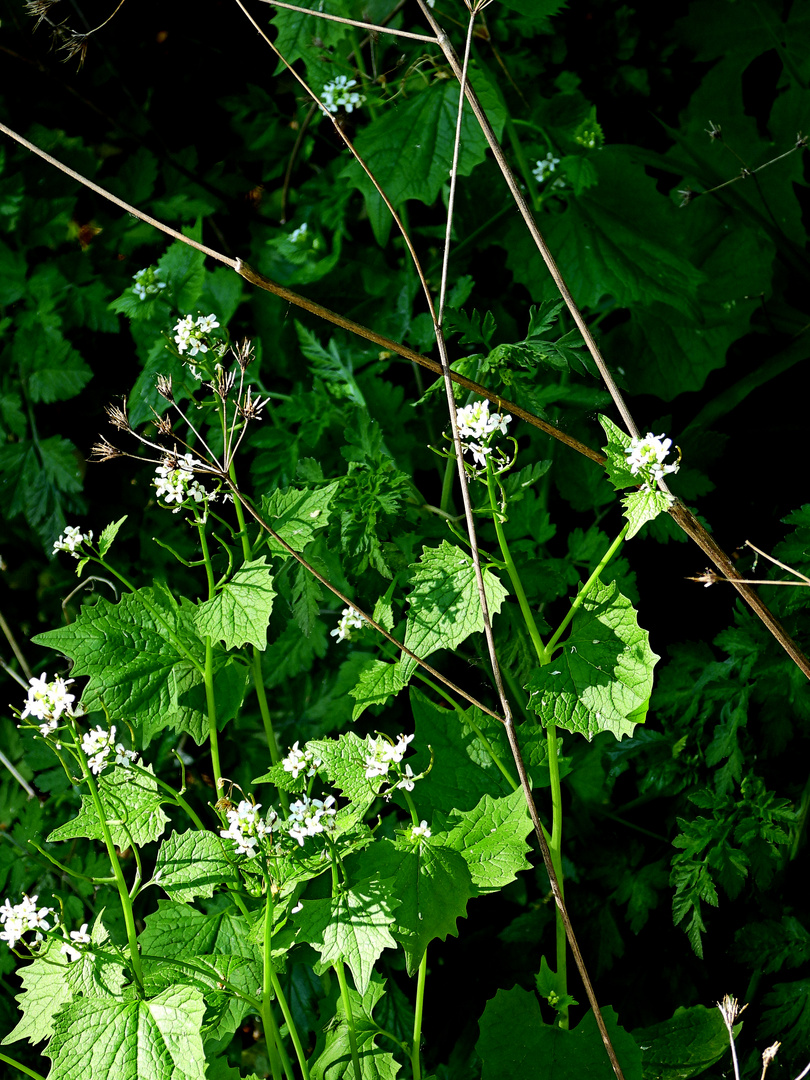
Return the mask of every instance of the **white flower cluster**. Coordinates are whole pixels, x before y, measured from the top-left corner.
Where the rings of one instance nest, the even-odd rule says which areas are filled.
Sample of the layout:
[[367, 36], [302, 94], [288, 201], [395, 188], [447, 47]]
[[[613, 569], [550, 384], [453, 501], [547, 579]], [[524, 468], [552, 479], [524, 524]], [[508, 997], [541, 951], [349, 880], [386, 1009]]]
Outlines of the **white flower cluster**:
[[235, 841], [237, 854], [245, 854], [253, 858], [257, 853], [257, 845], [272, 829], [278, 819], [277, 814], [271, 808], [267, 821], [261, 818], [259, 812], [262, 804], [255, 804], [247, 800], [242, 800], [236, 808], [228, 809], [227, 814], [229, 829], [220, 831], [221, 837]]
[[[400, 763], [414, 735], [405, 736], [401, 734], [394, 744], [381, 735], [369, 745], [369, 751], [365, 760], [365, 775], [368, 779], [387, 776], [391, 765]], [[413, 790], [412, 774], [410, 767], [406, 765], [406, 775], [410, 785], [406, 790]], [[404, 782], [396, 786], [405, 786]]]
[[298, 243], [299, 241], [303, 241], [307, 239], [308, 227], [307, 223], [304, 222], [289, 234], [288, 240], [292, 243]]
[[174, 328], [174, 339], [180, 354], [188, 352], [190, 356], [207, 353], [210, 348], [205, 337], [220, 325], [214, 314], [200, 316], [195, 320], [193, 316], [189, 315], [177, 322]]
[[544, 158], [537, 160], [535, 167], [532, 171], [535, 178], [540, 184], [544, 183], [548, 176], [554, 172], [560, 163], [560, 159], [555, 157], [550, 150]]
[[303, 750], [299, 749], [299, 744], [297, 740], [287, 755], [283, 760], [282, 764], [285, 771], [290, 773], [293, 779], [297, 779], [303, 771], [309, 779], [313, 777], [322, 763], [321, 759], [316, 757], [314, 752], [305, 747]]
[[341, 106], [347, 113], [351, 113], [353, 109], [362, 105], [366, 100], [365, 96], [350, 89], [358, 84], [355, 79], [349, 79], [344, 75], [340, 75], [330, 82], [324, 85], [321, 96], [324, 108], [329, 112], [336, 113]]
[[7, 898], [0, 908], [0, 922], [4, 926], [0, 934], [0, 939], [6, 942], [9, 948], [13, 948], [26, 932], [33, 929], [37, 930], [36, 941], [42, 941], [41, 931], [52, 929], [49, 920], [55, 913], [55, 909], [46, 907], [37, 907], [37, 895], [30, 897], [24, 895], [23, 899], [18, 905], [12, 905]]
[[334, 796], [329, 796], [326, 800], [310, 799], [306, 797], [291, 804], [289, 817], [286, 824], [290, 835], [302, 846], [306, 837], [318, 834], [333, 827], [336, 811], [333, 805], [335, 801]]
[[625, 450], [628, 465], [632, 474], [641, 478], [644, 482], [641, 486], [641, 491], [649, 491], [663, 479], [665, 475], [677, 472], [680, 466], [678, 461], [665, 465], [664, 462], [670, 451], [672, 440], [662, 435], [656, 436], [649, 432], [642, 438], [633, 437], [630, 444]]
[[69, 938], [75, 944], [64, 943], [61, 948], [61, 953], [67, 957], [68, 961], [72, 963], [80, 957], [81, 953], [75, 946], [77, 944], [91, 944], [91, 938], [87, 931], [88, 923], [83, 923], [79, 931], [70, 931]]
[[89, 543], [93, 537], [92, 529], [86, 533], [82, 533], [78, 527], [72, 526], [67, 526], [64, 531], [53, 545], [53, 553], [55, 554], [61, 551], [67, 552], [77, 559], [81, 556], [77, 550], [83, 543]]
[[411, 831], [411, 838], [416, 839], [420, 838], [427, 839], [431, 837], [431, 831], [424, 819], [418, 826], [412, 826]]
[[107, 759], [111, 753], [115, 754], [115, 764], [127, 767], [139, 757], [135, 750], [127, 750], [122, 743], [115, 743], [116, 728], [114, 724], [107, 732], [99, 725], [82, 737], [81, 747], [88, 760], [88, 765], [94, 775], [100, 774], [109, 763]]
[[343, 609], [342, 615], [336, 628], [330, 631], [330, 636], [336, 637], [336, 643], [351, 639], [351, 632], [354, 628], [358, 630], [362, 628], [366, 620], [362, 615], [353, 608], [348, 607]]
[[160, 270], [151, 266], [140, 270], [133, 276], [134, 284], [131, 290], [137, 295], [140, 300], [146, 300], [148, 296], [154, 296], [167, 287], [167, 283], [159, 279]]
[[156, 469], [156, 476], [153, 482], [156, 488], [156, 495], [168, 504], [176, 503], [175, 513], [179, 512], [183, 503], [190, 499], [198, 503], [205, 501], [207, 493], [200, 483], [194, 477], [193, 468], [204, 464], [187, 452], [183, 457], [165, 458], [163, 464]]
[[67, 688], [74, 680], [64, 680], [58, 676], [51, 682], [47, 682], [47, 674], [37, 678], [31, 678], [26, 705], [20, 719], [25, 719], [30, 715], [43, 722], [40, 726], [40, 734], [47, 736], [57, 729], [59, 717], [64, 714], [70, 716], [74, 715], [72, 705], [75, 699], [75, 695], [68, 693]]
[[457, 412], [457, 420], [460, 438], [465, 441], [462, 450], [471, 452], [476, 463], [482, 467], [486, 465], [486, 456], [491, 453], [491, 449], [487, 444], [496, 431], [506, 434], [507, 426], [512, 420], [511, 414], [496, 413], [490, 417], [488, 400], [483, 400], [464, 407]]

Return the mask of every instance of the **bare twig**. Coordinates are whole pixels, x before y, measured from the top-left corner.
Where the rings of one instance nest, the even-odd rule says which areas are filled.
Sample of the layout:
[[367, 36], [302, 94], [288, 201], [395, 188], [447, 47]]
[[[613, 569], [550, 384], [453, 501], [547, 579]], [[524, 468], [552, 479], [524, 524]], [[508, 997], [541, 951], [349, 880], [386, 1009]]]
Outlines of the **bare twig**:
[[8, 642], [24, 674], [26, 679], [30, 681], [32, 677], [32, 672], [23, 653], [19, 646], [13, 633], [7, 622], [0, 611], [0, 629]]
[[399, 30], [394, 30], [387, 26], [355, 20], [316, 10], [305, 8], [278, 0], [259, 0], [272, 6], [295, 11], [323, 19], [357, 27], [370, 32], [383, 33], [395, 36], [423, 41], [435, 44], [435, 38], [427, 35]]

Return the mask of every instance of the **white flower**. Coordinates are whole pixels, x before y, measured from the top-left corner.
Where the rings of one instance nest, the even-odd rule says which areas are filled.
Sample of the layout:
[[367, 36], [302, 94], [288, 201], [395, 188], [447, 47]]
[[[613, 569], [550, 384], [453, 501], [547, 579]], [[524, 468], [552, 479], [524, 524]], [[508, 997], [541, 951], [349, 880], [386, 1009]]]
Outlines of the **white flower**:
[[407, 749], [408, 745], [413, 739], [414, 735], [405, 736], [400, 735], [395, 745], [382, 736], [374, 740], [369, 745], [369, 750], [365, 762], [365, 776], [370, 779], [379, 776], [386, 776], [391, 764], [399, 764]]
[[257, 853], [257, 845], [272, 829], [279, 818], [273, 809], [269, 810], [266, 821], [259, 813], [262, 804], [255, 804], [248, 800], [241, 800], [238, 806], [227, 811], [229, 826], [228, 830], [220, 830], [221, 837], [232, 840], [237, 844], [236, 853], [254, 857]]
[[[83, 923], [79, 931], [71, 931], [69, 935], [70, 939], [76, 944], [91, 944], [91, 938], [87, 931], [88, 923]], [[60, 949], [61, 953], [65, 955], [70, 963], [80, 958], [81, 952], [73, 945], [66, 943]]]
[[297, 741], [283, 760], [282, 764], [285, 771], [290, 773], [293, 779], [297, 779], [300, 773], [306, 771], [307, 777], [313, 777], [317, 769], [322, 763], [321, 759], [316, 757], [312, 750], [305, 748], [301, 751]]
[[412, 826], [411, 831], [411, 837], [414, 839], [419, 838], [428, 839], [431, 835], [431, 831], [425, 820], [422, 820], [419, 826]]
[[159, 279], [158, 275], [161, 273], [161, 269], [150, 267], [139, 270], [133, 277], [135, 284], [131, 290], [142, 300], [146, 300], [148, 296], [158, 295], [159, 291], [167, 287], [167, 283]]
[[678, 461], [665, 466], [664, 462], [670, 451], [673, 442], [663, 435], [655, 436], [649, 431], [644, 438], [632, 438], [630, 445], [624, 450], [631, 475], [638, 476], [644, 481], [641, 486], [641, 491], [649, 491], [663, 479], [665, 475], [677, 472], [680, 466]]
[[560, 162], [559, 158], [554, 157], [553, 153], [549, 151], [544, 158], [538, 160], [535, 167], [532, 171], [534, 176], [539, 183], [543, 183], [549, 175], [555, 171]]
[[340, 75], [330, 82], [324, 85], [322, 92], [322, 103], [325, 110], [334, 114], [342, 106], [348, 114], [356, 108], [363, 104], [366, 100], [365, 96], [357, 92], [351, 91], [350, 87], [358, 85], [355, 79], [349, 79], [344, 75]]
[[30, 897], [24, 894], [22, 902], [13, 906], [7, 898], [0, 908], [0, 922], [3, 926], [0, 936], [0, 940], [5, 941], [12, 949], [28, 930], [34, 929], [38, 931], [37, 938], [42, 939], [39, 931], [51, 929], [49, 920], [55, 913], [55, 909], [46, 907], [37, 907], [37, 895]]
[[297, 243], [302, 240], [306, 239], [306, 235], [308, 231], [308, 224], [305, 222], [295, 229], [289, 236], [290, 242]]
[[70, 554], [77, 559], [81, 556], [77, 550], [82, 544], [91, 542], [94, 533], [91, 530], [83, 534], [78, 527], [71, 526], [67, 526], [64, 532], [53, 545], [53, 553], [55, 554], [62, 551]]
[[289, 817], [286, 823], [289, 834], [302, 846], [306, 837], [315, 835], [333, 827], [336, 811], [333, 806], [335, 800], [333, 796], [329, 796], [326, 800], [310, 799], [306, 797], [291, 804]]
[[362, 615], [353, 608], [348, 607], [343, 609], [342, 615], [337, 627], [330, 632], [330, 636], [336, 636], [336, 643], [350, 639], [352, 629], [361, 629], [366, 621]]
[[198, 504], [204, 501], [207, 493], [200, 483], [194, 477], [193, 469], [204, 464], [189, 453], [179, 457], [166, 457], [156, 471], [156, 475], [152, 482], [155, 486], [157, 496], [169, 505], [173, 502], [177, 504], [172, 512], [177, 513], [185, 502], [192, 499]]
[[177, 322], [174, 328], [174, 339], [180, 354], [188, 352], [190, 356], [207, 353], [209, 349], [209, 344], [204, 337], [220, 325], [214, 314], [200, 316], [195, 320], [193, 316], [189, 315]]
[[30, 679], [27, 704], [20, 717], [24, 719], [30, 715], [43, 722], [40, 727], [40, 732], [44, 737], [56, 730], [58, 718], [64, 714], [69, 716], [74, 715], [72, 705], [75, 699], [75, 695], [68, 693], [67, 688], [74, 680], [64, 680], [58, 676], [51, 682], [47, 682], [47, 674], [41, 677]]
[[463, 451], [472, 453], [475, 463], [482, 467], [486, 467], [486, 456], [492, 452], [488, 444], [495, 433], [507, 434], [507, 426], [512, 420], [511, 415], [497, 413], [490, 415], [489, 410], [490, 404], [488, 400], [482, 400], [459, 409], [457, 413], [457, 421], [460, 439], [465, 440], [462, 446]]
[[403, 778], [398, 783], [395, 787], [409, 791], [413, 791], [416, 778], [413, 773], [410, 765], [406, 764]]

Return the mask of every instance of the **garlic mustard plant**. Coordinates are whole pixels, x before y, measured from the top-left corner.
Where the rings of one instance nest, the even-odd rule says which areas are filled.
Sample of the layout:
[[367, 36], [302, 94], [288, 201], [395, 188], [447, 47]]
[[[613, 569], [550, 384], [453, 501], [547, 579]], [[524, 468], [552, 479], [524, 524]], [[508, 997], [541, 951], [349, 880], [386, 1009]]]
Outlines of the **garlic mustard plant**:
[[192, 315], [188, 315], [177, 322], [174, 328], [174, 338], [178, 351], [181, 355], [186, 353], [190, 356], [207, 353], [211, 345], [209, 337], [213, 330], [221, 326], [214, 313], [206, 316], [199, 316], [195, 319]]
[[7, 898], [0, 907], [0, 924], [4, 927], [0, 931], [0, 940], [4, 941], [12, 950], [29, 930], [36, 930], [35, 942], [42, 941], [42, 932], [52, 928], [52, 920], [56, 913], [54, 908], [37, 905], [38, 895], [29, 896], [24, 895], [23, 900], [13, 906]]
[[352, 90], [357, 84], [356, 79], [349, 79], [343, 74], [323, 86], [321, 96], [323, 109], [334, 114], [342, 107], [349, 114], [366, 102], [366, 97], [360, 93]]
[[336, 637], [336, 644], [351, 638], [352, 630], [358, 630], [362, 629], [366, 621], [364, 617], [353, 608], [348, 607], [343, 609], [341, 617], [336, 628], [330, 631], [330, 636]]
[[678, 461], [665, 464], [665, 460], [669, 454], [672, 446], [672, 440], [662, 435], [656, 436], [649, 432], [643, 437], [633, 438], [625, 451], [630, 472], [642, 480], [641, 491], [652, 491], [666, 475], [673, 474], [679, 470], [680, 465]]
[[88, 544], [93, 538], [93, 534], [92, 529], [85, 533], [75, 526], [67, 526], [64, 531], [53, 545], [53, 553], [64, 552], [71, 554], [76, 559], [80, 558], [80, 549], [84, 544]]
[[157, 295], [167, 287], [167, 282], [160, 278], [161, 270], [151, 266], [140, 270], [133, 276], [134, 284], [131, 289], [139, 299], [143, 301], [149, 297]]
[[507, 426], [512, 420], [511, 414], [489, 413], [490, 403], [485, 399], [460, 408], [457, 413], [457, 423], [463, 451], [471, 453], [476, 464], [485, 468], [487, 456], [493, 451], [489, 443], [496, 432], [507, 434]]

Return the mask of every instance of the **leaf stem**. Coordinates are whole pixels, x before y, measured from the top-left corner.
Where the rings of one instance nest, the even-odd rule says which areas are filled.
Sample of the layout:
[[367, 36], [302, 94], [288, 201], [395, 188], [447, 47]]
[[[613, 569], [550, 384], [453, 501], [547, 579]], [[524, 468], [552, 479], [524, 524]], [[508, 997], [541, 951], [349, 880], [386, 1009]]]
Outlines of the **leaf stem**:
[[24, 1065], [20, 1062], [0, 1052], [0, 1061], [9, 1065], [16, 1069], [20, 1072], [37, 1080], [47, 1080], [42, 1074]]
[[[279, 1054], [280, 1034], [272, 1012], [272, 934], [273, 916], [272, 885], [267, 880], [265, 908], [262, 957], [263, 969], [261, 1014], [265, 1037], [265, 1042], [274, 1080], [280, 1080], [281, 1062]], [[291, 1075], [288, 1070], [287, 1077], [291, 1080]]]
[[362, 1080], [362, 1076], [360, 1064], [356, 1033], [343, 961], [339, 960], [333, 965], [339, 984], [346, 1018], [353, 1066], [354, 1080]]
[[[216, 702], [213, 681], [213, 644], [210, 635], [205, 636], [205, 657], [204, 680], [208, 717], [208, 728], [215, 789], [218, 799], [220, 790], [221, 772], [217, 725]], [[203, 520], [197, 519], [196, 524], [198, 529], [205, 566], [208, 586], [208, 600], [214, 600], [216, 593], [214, 574]]]
[[411, 1061], [414, 1080], [420, 1080], [421, 1074], [420, 1048], [425, 986], [427, 971], [427, 947], [418, 968], [417, 986], [415, 1008], [413, 1041], [411, 1053]]

